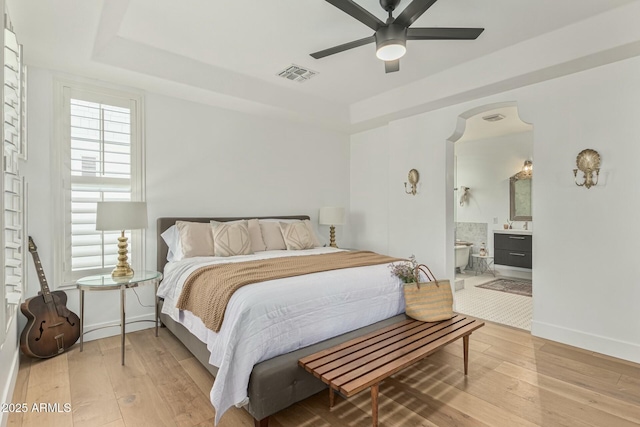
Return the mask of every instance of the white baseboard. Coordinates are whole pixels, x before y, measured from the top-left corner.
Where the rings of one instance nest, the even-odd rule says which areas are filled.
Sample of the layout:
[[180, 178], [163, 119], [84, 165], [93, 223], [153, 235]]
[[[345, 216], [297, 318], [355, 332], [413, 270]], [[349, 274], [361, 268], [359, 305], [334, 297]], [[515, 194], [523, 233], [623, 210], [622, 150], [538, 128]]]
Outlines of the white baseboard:
[[551, 340], [603, 354], [637, 363], [640, 363], [640, 345], [634, 343], [623, 341], [572, 329], [562, 327], [534, 320], [532, 323], [531, 335]]
[[[16, 384], [19, 367], [19, 348], [16, 348], [12, 361], [9, 368], [9, 381], [5, 385], [2, 391], [2, 403], [11, 403]], [[8, 420], [9, 413], [6, 411], [0, 411], [0, 427], [6, 427]]]
[[[119, 321], [114, 322], [107, 322], [91, 324], [86, 324], [83, 329], [90, 332], [85, 332], [84, 338], [84, 342], [88, 342], [94, 340], [114, 336], [119, 336], [121, 332]], [[126, 320], [127, 324], [125, 328], [125, 333], [133, 332], [154, 327], [153, 321], [155, 316], [154, 313], [131, 317], [127, 317]], [[92, 331], [91, 330], [95, 328], [105, 328]], [[131, 323], [129, 322], [139, 322], [137, 323]]]

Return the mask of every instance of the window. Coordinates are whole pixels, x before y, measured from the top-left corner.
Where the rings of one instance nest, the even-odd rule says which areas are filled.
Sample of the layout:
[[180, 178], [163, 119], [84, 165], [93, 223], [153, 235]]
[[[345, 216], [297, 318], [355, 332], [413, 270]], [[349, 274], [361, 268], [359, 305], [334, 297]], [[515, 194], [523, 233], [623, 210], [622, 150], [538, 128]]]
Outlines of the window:
[[[109, 273], [117, 263], [117, 239], [119, 231], [95, 231], [96, 201], [138, 201], [144, 199], [143, 188], [141, 121], [141, 98], [137, 96], [70, 84], [59, 83], [62, 101], [59, 135], [59, 173], [62, 178], [61, 211], [62, 224], [57, 255], [56, 265], [61, 267], [61, 274], [57, 274], [59, 282], [69, 286], [82, 276]], [[142, 231], [127, 232], [134, 269], [142, 269], [143, 251]]]

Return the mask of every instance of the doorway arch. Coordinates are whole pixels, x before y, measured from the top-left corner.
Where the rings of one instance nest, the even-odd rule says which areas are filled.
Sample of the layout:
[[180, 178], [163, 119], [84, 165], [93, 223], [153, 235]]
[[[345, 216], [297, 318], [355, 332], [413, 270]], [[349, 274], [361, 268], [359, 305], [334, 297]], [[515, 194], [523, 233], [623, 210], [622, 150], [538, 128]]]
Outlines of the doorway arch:
[[[454, 284], [460, 276], [456, 277], [455, 246], [456, 238], [473, 242], [476, 254], [480, 245], [481, 236], [485, 236], [481, 241], [487, 243], [487, 249], [493, 245], [493, 230], [499, 217], [509, 217], [508, 180], [503, 194], [503, 174], [508, 171], [510, 176], [518, 171], [510, 172], [513, 167], [513, 157], [521, 157], [525, 156], [524, 160], [531, 160], [533, 155], [533, 135], [517, 135], [522, 132], [533, 132], [533, 126], [521, 119], [517, 101], [507, 101], [481, 105], [465, 111], [457, 116], [455, 128], [450, 137], [446, 139], [447, 148], [446, 165], [446, 222], [447, 238], [446, 269]], [[478, 203], [468, 211], [456, 206], [457, 195], [453, 187], [479, 181], [483, 191], [482, 202], [479, 195]], [[486, 300], [485, 290], [476, 290], [473, 286], [489, 280], [487, 278], [477, 283], [478, 278], [467, 276], [467, 282], [471, 281], [472, 293], [458, 294], [466, 306], [471, 296], [480, 300]], [[477, 161], [469, 150], [471, 146], [466, 145], [456, 148], [455, 144], [463, 141], [473, 142], [477, 141], [483, 144], [474, 155], [481, 155], [484, 161]], [[532, 271], [513, 269], [502, 273], [508, 277], [519, 277], [528, 279]], [[494, 113], [502, 113], [498, 120], [505, 119], [500, 127], [483, 120]], [[515, 135], [514, 153], [505, 144], [513, 140], [506, 135]], [[463, 159], [457, 151], [465, 147], [461, 153], [466, 153], [464, 163], [459, 163]], [[487, 164], [492, 164], [494, 169], [483, 167]], [[486, 163], [495, 158], [497, 163]], [[490, 154], [486, 157], [486, 148]], [[502, 198], [502, 194], [506, 195], [506, 200]], [[513, 267], [504, 267], [507, 271]], [[526, 304], [517, 300], [517, 304]], [[464, 314], [474, 315], [470, 311]], [[528, 307], [524, 313], [530, 312]], [[460, 175], [460, 171], [467, 172]]]

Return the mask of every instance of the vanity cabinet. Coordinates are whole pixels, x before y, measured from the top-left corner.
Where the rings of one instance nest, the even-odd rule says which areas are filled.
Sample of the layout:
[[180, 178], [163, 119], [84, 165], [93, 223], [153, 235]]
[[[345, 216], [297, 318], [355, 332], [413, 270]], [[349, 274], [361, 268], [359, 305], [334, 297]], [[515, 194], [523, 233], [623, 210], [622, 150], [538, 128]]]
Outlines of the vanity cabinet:
[[494, 263], [497, 265], [502, 265], [532, 269], [532, 235], [508, 234], [494, 234]]

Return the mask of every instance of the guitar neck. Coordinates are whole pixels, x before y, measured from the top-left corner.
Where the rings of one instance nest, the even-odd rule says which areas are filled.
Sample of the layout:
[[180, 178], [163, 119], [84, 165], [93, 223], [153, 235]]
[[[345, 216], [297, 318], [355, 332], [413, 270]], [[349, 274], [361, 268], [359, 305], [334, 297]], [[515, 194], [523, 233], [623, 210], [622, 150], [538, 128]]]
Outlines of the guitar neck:
[[41, 287], [42, 295], [46, 298], [51, 294], [50, 290], [48, 286], [47, 280], [37, 251], [31, 251], [34, 261], [36, 270]]

